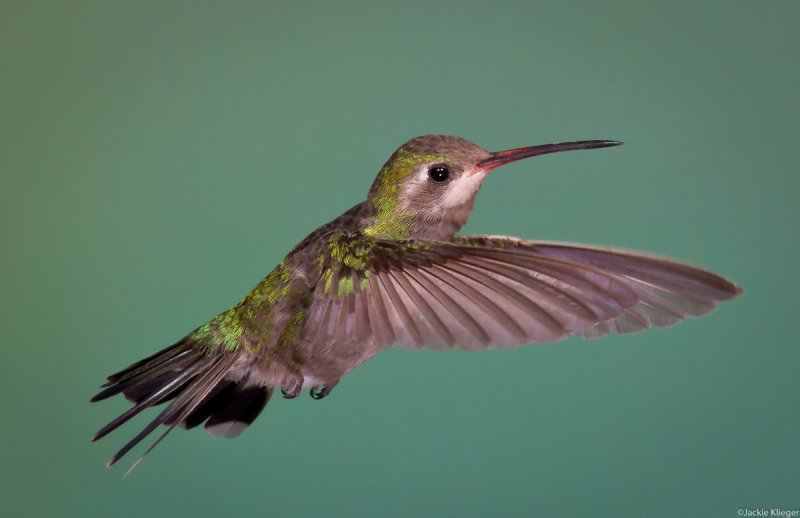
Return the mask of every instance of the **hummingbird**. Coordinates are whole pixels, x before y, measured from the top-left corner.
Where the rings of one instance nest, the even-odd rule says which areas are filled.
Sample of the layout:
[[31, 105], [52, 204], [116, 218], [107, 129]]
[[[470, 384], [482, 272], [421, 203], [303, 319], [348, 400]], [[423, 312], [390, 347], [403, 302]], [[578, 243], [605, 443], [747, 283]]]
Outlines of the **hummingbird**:
[[575, 244], [527, 240], [501, 235], [456, 235], [471, 215], [477, 192], [489, 173], [500, 166], [547, 153], [618, 146], [622, 142], [605, 140], [567, 142], [491, 152], [461, 137], [427, 134], [407, 141], [391, 155], [378, 173], [365, 200], [307, 236], [237, 304], [168, 347], [108, 377], [93, 402], [121, 394], [135, 405], [95, 433], [94, 442], [146, 409], [167, 402], [159, 414], [107, 462], [109, 467], [162, 424], [167, 428], [132, 467], [134, 467], [175, 427], [192, 428], [202, 424], [213, 436], [235, 438], [256, 419], [277, 389], [288, 400], [307, 389], [314, 400], [328, 396], [343, 376], [385, 348], [479, 351], [563, 340], [574, 334], [590, 340], [614, 333], [635, 333], [651, 327], [668, 327], [715, 310], [717, 302], [729, 300], [744, 292], [737, 284], [709, 271], [662, 257], [631, 251]]

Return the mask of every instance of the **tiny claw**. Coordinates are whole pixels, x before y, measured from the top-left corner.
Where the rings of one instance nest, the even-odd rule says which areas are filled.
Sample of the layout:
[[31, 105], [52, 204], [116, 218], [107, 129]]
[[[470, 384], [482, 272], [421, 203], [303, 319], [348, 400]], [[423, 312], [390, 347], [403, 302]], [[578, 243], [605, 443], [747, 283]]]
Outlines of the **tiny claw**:
[[291, 399], [296, 398], [299, 394], [301, 390], [301, 385], [294, 385], [291, 390], [287, 390], [281, 386], [281, 393], [283, 397], [287, 399]]
[[282, 394], [284, 398], [289, 399], [295, 398], [300, 394], [304, 380], [301, 374], [297, 373], [292, 375], [291, 375], [286, 379], [280, 389]]
[[309, 393], [312, 399], [317, 400], [321, 399], [327, 396], [331, 392], [338, 382], [338, 379], [332, 383], [324, 385], [315, 385], [310, 389]]

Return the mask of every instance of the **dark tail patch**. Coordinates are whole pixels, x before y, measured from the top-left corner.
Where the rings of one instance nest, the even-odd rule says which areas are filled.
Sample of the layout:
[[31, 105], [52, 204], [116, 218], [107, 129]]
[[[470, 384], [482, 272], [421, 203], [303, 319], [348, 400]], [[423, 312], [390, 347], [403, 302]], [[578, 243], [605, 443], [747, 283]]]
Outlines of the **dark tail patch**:
[[219, 405], [213, 412], [205, 425], [206, 431], [217, 437], [235, 438], [239, 436], [257, 417], [263, 409], [273, 393], [273, 389], [261, 385], [241, 383], [223, 405]]

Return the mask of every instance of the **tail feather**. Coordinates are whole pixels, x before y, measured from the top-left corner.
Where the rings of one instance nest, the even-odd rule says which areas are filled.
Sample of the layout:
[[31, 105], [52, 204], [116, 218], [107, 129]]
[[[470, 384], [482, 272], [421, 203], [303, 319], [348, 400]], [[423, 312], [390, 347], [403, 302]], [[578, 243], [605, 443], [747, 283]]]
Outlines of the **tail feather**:
[[[108, 377], [106, 383], [101, 386], [104, 390], [94, 396], [90, 401], [95, 402], [108, 398], [120, 393], [137, 390], [141, 393], [146, 383], [153, 383], [157, 377], [171, 370], [183, 370], [187, 364], [197, 359], [200, 355], [186, 344], [186, 340], [177, 343], [133, 364], [125, 369]], [[129, 397], [131, 401], [138, 402], [135, 398]], [[152, 386], [154, 391], [159, 387]]]
[[119, 383], [137, 376], [142, 373], [167, 364], [171, 360], [190, 353], [193, 350], [189, 347], [186, 337], [176, 343], [149, 356], [108, 377], [108, 382], [103, 385], [104, 387]]
[[224, 378], [236, 359], [234, 355], [218, 357], [205, 366], [204, 372], [196, 376], [176, 398], [149, 424], [135, 437], [124, 446], [108, 461], [107, 466], [111, 466], [159, 426], [168, 422], [173, 422], [167, 429], [139, 458], [127, 471], [126, 476], [151, 451], [184, 419], [194, 410], [220, 381]]
[[176, 392], [182, 390], [187, 381], [201, 369], [202, 364], [195, 363], [159, 388], [108, 424], [102, 428], [93, 436], [92, 440], [95, 441], [103, 437], [123, 424], [142, 411], [152, 406], [165, 400], [170, 396], [174, 396]]
[[238, 357], [235, 353], [207, 356], [189, 339], [185, 339], [110, 376], [101, 391], [90, 400], [98, 401], [121, 393], [135, 405], [100, 429], [91, 440], [96, 441], [148, 408], [172, 400], [143, 430], [120, 449], [106, 464], [110, 467], [162, 424], [169, 428], [147, 449], [134, 466], [176, 427], [193, 428], [206, 421], [206, 429], [214, 436], [236, 437], [257, 417], [272, 394], [272, 389], [246, 379], [240, 380], [226, 379]]
[[[163, 373], [150, 380], [138, 382], [133, 382], [121, 391], [125, 399], [133, 403], [138, 404], [150, 396], [150, 395], [181, 375], [185, 370], [172, 369]], [[174, 397], [177, 393], [173, 392], [164, 397], [158, 402], [164, 402]]]

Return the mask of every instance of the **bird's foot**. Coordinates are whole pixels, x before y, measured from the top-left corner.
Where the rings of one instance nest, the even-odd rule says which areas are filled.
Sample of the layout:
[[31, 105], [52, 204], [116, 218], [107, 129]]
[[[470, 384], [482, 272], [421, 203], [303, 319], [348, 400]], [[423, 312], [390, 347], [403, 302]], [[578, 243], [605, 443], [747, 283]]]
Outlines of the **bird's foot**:
[[330, 383], [323, 385], [315, 385], [310, 389], [309, 393], [312, 399], [318, 400], [323, 398], [327, 396], [333, 389], [337, 385], [339, 380], [338, 379]]
[[281, 392], [284, 398], [291, 399], [297, 397], [300, 393], [302, 389], [303, 381], [302, 375], [296, 375], [283, 385], [281, 387]]

